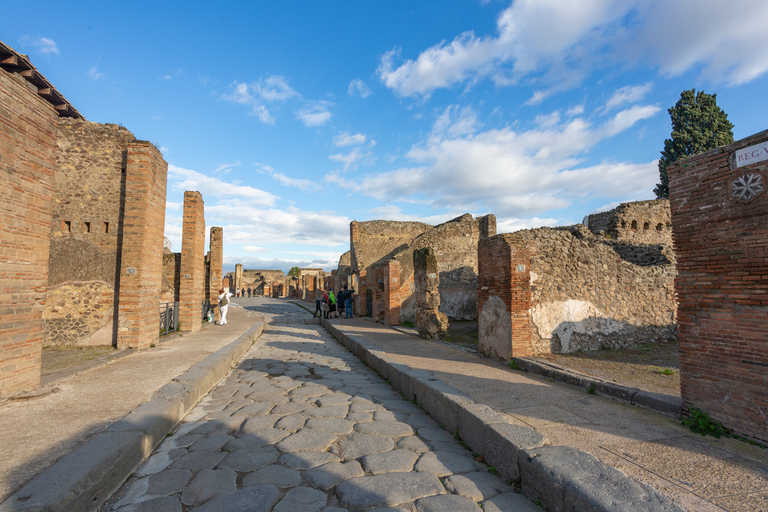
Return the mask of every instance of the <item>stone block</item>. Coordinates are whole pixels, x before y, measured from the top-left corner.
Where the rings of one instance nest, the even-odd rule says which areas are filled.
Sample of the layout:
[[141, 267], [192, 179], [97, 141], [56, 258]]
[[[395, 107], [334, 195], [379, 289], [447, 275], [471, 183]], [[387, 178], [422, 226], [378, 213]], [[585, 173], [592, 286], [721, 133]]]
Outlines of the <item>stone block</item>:
[[473, 403], [473, 399], [465, 393], [437, 379], [427, 372], [428, 377], [420, 376], [414, 379], [414, 394], [418, 403], [444, 428], [452, 434], [456, 432], [458, 427], [458, 410], [460, 405]]
[[503, 416], [485, 404], [470, 403], [468, 404], [460, 404], [458, 408], [458, 434], [462, 441], [473, 451], [479, 454], [484, 454], [488, 451], [487, 443], [488, 429], [491, 424], [498, 423], [503, 423], [506, 421]]
[[190, 392], [193, 397], [197, 397], [198, 400], [207, 393], [212, 388], [216, 381], [212, 369], [193, 367], [175, 379], [178, 382], [184, 385]]
[[86, 511], [95, 510], [115, 491], [149, 454], [151, 450], [146, 441], [146, 437], [141, 431], [101, 433], [58, 461], [52, 466], [30, 481], [0, 505], [0, 512], [15, 512], [20, 510], [39, 511], [70, 510]]
[[155, 447], [165, 438], [166, 434], [174, 429], [187, 411], [183, 408], [183, 402], [180, 398], [170, 401], [157, 398], [142, 404], [121, 419], [111, 424], [104, 432], [127, 432], [134, 431], [141, 432], [146, 435], [150, 447]]
[[682, 398], [674, 396], [638, 390], [632, 397], [632, 404], [642, 407], [672, 418], [676, 420], [680, 420], [682, 407]]
[[623, 386], [611, 382], [597, 381], [595, 384], [595, 389], [596, 393], [602, 395], [610, 397], [624, 403], [631, 404], [633, 395], [638, 391], [636, 389]]
[[483, 454], [487, 463], [495, 467], [505, 481], [519, 482], [521, 478], [521, 469], [519, 465], [519, 455], [522, 450], [536, 448], [546, 445], [548, 441], [543, 434], [529, 427], [504, 422], [489, 424], [486, 428], [485, 442], [486, 448]]
[[599, 461], [592, 455], [570, 447], [560, 446], [552, 446], [520, 451], [519, 458], [522, 492], [532, 500], [540, 500], [546, 509], [567, 512], [611, 512], [619, 510], [629, 512], [683, 512], [681, 508], [674, 504], [670, 498], [662, 495], [650, 486], [643, 485], [630, 479], [620, 471]]

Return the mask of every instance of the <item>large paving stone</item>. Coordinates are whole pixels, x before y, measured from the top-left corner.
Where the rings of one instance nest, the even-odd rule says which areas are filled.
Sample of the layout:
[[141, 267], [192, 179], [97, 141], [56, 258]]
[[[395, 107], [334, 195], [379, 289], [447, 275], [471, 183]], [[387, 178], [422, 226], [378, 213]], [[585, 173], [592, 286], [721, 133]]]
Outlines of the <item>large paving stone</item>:
[[228, 451], [233, 451], [245, 448], [254, 448], [262, 446], [272, 445], [280, 441], [291, 434], [288, 431], [275, 428], [264, 428], [266, 429], [256, 431], [243, 435], [239, 438], [233, 440], [224, 445], [224, 449]]
[[337, 485], [343, 481], [358, 477], [363, 476], [364, 472], [359, 462], [355, 461], [350, 461], [345, 463], [337, 462], [330, 462], [304, 471], [303, 476], [310, 485], [327, 490]]
[[188, 448], [190, 452], [195, 451], [214, 451], [218, 450], [228, 442], [234, 439], [234, 436], [224, 435], [212, 435], [199, 440], [193, 444]]
[[322, 464], [340, 460], [337, 456], [328, 452], [306, 451], [286, 453], [280, 457], [278, 461], [279, 463], [294, 469], [303, 470], [309, 469]]
[[177, 497], [173, 496], [164, 496], [124, 506], [118, 509], [119, 512], [182, 512], [182, 505]]
[[414, 431], [412, 427], [407, 424], [396, 421], [372, 421], [374, 422], [357, 424], [354, 428], [357, 432], [390, 437], [401, 437], [413, 435]]
[[458, 475], [452, 475], [447, 477], [444, 482], [446, 489], [451, 493], [461, 495], [476, 501], [481, 501], [489, 499], [503, 492], [511, 492], [513, 489], [498, 477], [486, 471], [484, 472], [475, 472]]
[[193, 474], [192, 471], [184, 469], [168, 469], [147, 477], [148, 488], [147, 489], [147, 494], [157, 496], [174, 494], [182, 490], [190, 480]]
[[332, 443], [336, 440], [337, 436], [326, 432], [305, 428], [287, 437], [275, 445], [280, 452], [285, 453], [300, 451], [324, 451], [328, 449]]
[[439, 480], [433, 474], [425, 473], [411, 472], [407, 473], [390, 473], [381, 475], [365, 476], [344, 481], [338, 485], [336, 491], [342, 505], [362, 510], [394, 506], [421, 498], [445, 493], [444, 489]]
[[405, 437], [397, 441], [397, 448], [407, 449], [416, 453], [421, 453], [426, 452], [430, 450], [430, 448], [423, 440], [416, 436], [409, 436]]
[[274, 507], [273, 512], [317, 512], [325, 507], [329, 497], [321, 491], [308, 487], [300, 486], [294, 488], [287, 492], [283, 499]]
[[204, 501], [218, 494], [233, 491], [237, 489], [236, 480], [237, 476], [235, 472], [231, 470], [221, 469], [215, 470], [204, 470], [198, 473], [184, 489], [182, 496], [182, 503], [185, 505], [194, 505]]
[[355, 424], [339, 417], [317, 417], [308, 419], [305, 424], [305, 427], [313, 430], [317, 430], [332, 434], [341, 435], [351, 433]]
[[349, 407], [346, 405], [332, 405], [328, 406], [324, 406], [315, 408], [308, 409], [303, 413], [310, 417], [334, 417], [343, 418], [347, 416]]
[[235, 491], [217, 495], [212, 498], [202, 506], [194, 508], [189, 512], [267, 512], [271, 510], [280, 497], [280, 492], [275, 486], [258, 486], [256, 487], [246, 487]]
[[274, 406], [273, 404], [266, 402], [253, 403], [249, 401], [250, 405], [246, 405], [238, 409], [232, 413], [233, 417], [242, 416], [251, 417], [249, 416], [261, 415], [269, 413]]
[[412, 471], [414, 464], [419, 457], [416, 453], [405, 449], [397, 449], [383, 453], [370, 455], [362, 457], [361, 461], [366, 472], [373, 474], [380, 474], [392, 472], [403, 472]]
[[198, 451], [189, 453], [181, 457], [170, 466], [175, 469], [188, 469], [194, 471], [199, 471], [213, 468], [223, 459], [226, 454], [222, 452], [206, 451]]
[[542, 508], [536, 505], [521, 494], [510, 492], [506, 492], [482, 503], [484, 512], [542, 512]]
[[268, 446], [254, 449], [244, 449], [231, 452], [219, 463], [218, 467], [232, 469], [239, 472], [252, 472], [268, 464], [275, 462], [279, 458], [279, 453], [274, 447]]
[[466, 497], [455, 495], [439, 495], [420, 499], [416, 501], [416, 508], [417, 512], [444, 512], [448, 511], [455, 512], [482, 512], [481, 507], [474, 501]]
[[449, 452], [439, 451], [423, 453], [416, 464], [414, 469], [417, 471], [428, 472], [440, 477], [456, 474], [466, 473], [485, 470], [485, 466], [477, 462], [469, 456]]
[[255, 471], [246, 476], [243, 480], [243, 486], [273, 485], [279, 488], [292, 487], [300, 485], [301, 481], [301, 474], [296, 470], [275, 464], [271, 464]]
[[352, 460], [364, 456], [393, 450], [394, 444], [393, 439], [376, 435], [359, 433], [355, 433], [345, 440], [340, 443], [343, 458], [346, 460]]
[[242, 423], [240, 428], [235, 435], [240, 436], [255, 431], [273, 427], [277, 421], [281, 419], [281, 416], [271, 415], [262, 415], [248, 418]]
[[447, 442], [451, 443], [455, 442], [453, 436], [448, 432], [440, 428], [425, 427], [425, 428], [418, 428], [418, 434], [423, 438], [430, 442], [432, 441]]

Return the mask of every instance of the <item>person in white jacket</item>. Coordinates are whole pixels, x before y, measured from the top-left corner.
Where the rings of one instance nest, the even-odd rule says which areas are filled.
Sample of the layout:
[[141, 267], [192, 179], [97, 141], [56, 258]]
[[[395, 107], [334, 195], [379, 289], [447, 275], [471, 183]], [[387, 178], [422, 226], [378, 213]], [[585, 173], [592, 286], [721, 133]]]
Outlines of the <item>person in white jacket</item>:
[[224, 325], [227, 323], [226, 318], [228, 307], [232, 294], [227, 292], [222, 288], [218, 297], [218, 302], [220, 313], [220, 318], [219, 325]]

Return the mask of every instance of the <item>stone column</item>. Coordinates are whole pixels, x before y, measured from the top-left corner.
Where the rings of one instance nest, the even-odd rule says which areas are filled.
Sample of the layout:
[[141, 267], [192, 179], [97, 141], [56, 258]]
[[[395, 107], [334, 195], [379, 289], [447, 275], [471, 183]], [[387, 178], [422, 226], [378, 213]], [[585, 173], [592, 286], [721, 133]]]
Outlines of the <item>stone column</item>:
[[186, 191], [184, 197], [183, 230], [182, 234], [181, 269], [179, 289], [179, 318], [181, 331], [192, 332], [199, 330], [202, 324], [202, 314], [201, 303], [204, 297], [203, 289], [205, 281], [205, 267], [204, 263], [205, 253], [205, 232], [204, 205], [201, 192], [193, 191]]
[[[223, 257], [223, 227], [212, 227], [210, 231], [210, 249], [209, 253], [210, 257], [208, 298], [212, 304], [216, 302], [219, 292], [222, 287]], [[220, 312], [218, 308], [214, 308], [215, 322], [220, 321]]]
[[427, 247], [413, 252], [415, 294], [415, 324], [421, 338], [436, 339], [441, 338], [447, 333], [448, 325], [447, 316], [439, 311], [440, 297], [438, 289], [439, 285], [439, 275], [437, 261], [433, 248]]
[[384, 270], [384, 301], [385, 307], [384, 322], [387, 326], [400, 324], [400, 316], [401, 296], [400, 291], [401, 287], [400, 278], [400, 263], [395, 260], [388, 262]]
[[[236, 264], [235, 273], [235, 277], [234, 281], [235, 281], [234, 289], [237, 291], [241, 290], [242, 282], [242, 278], [243, 268], [242, 264]], [[237, 293], [233, 293], [234, 296]]]
[[144, 141], [136, 141], [129, 144], [127, 150], [126, 178], [120, 264], [118, 297], [119, 303], [118, 308], [117, 347], [141, 349], [158, 342], [159, 336], [158, 308], [162, 282], [164, 229], [165, 219], [167, 165], [158, 149], [151, 143]]

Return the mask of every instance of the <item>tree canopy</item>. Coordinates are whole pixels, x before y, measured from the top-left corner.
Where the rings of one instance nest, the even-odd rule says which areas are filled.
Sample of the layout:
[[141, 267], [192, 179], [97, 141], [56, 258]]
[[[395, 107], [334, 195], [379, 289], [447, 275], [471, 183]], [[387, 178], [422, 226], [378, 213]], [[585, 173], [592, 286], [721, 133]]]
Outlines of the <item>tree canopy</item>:
[[289, 276], [299, 277], [301, 272], [301, 271], [300, 267], [296, 266], [295, 266], [291, 268], [288, 273]]
[[655, 187], [654, 192], [658, 198], [667, 198], [669, 194], [669, 182], [667, 172], [667, 167], [678, 159], [703, 152], [733, 142], [732, 124], [727, 120], [727, 114], [716, 104], [716, 94], [710, 94], [693, 89], [683, 91], [680, 98], [674, 107], [668, 109], [672, 124], [671, 138], [664, 141], [664, 147], [658, 164], [660, 179], [660, 183]]

